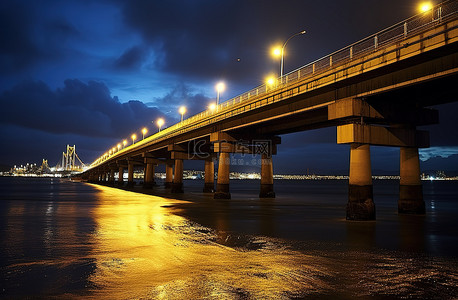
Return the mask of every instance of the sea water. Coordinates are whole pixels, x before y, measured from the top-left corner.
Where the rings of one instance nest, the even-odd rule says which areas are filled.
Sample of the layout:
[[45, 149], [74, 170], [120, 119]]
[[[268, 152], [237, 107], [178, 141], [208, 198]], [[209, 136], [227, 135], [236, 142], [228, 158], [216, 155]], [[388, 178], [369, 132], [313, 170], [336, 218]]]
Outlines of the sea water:
[[0, 177], [0, 297], [5, 299], [35, 297], [39, 298], [174, 299], [344, 298], [411, 298], [452, 299], [458, 297], [458, 181], [423, 181], [426, 214], [422, 216], [397, 214], [398, 182], [393, 180], [374, 180], [374, 198], [377, 220], [361, 222], [344, 220], [348, 188], [347, 182], [342, 180], [275, 180], [276, 199], [258, 199], [259, 180], [236, 180], [230, 182], [232, 200], [214, 200], [211, 194], [202, 194], [203, 180], [185, 180], [185, 194], [172, 195], [160, 185], [147, 192], [136, 186], [132, 191], [62, 179], [38, 178]]

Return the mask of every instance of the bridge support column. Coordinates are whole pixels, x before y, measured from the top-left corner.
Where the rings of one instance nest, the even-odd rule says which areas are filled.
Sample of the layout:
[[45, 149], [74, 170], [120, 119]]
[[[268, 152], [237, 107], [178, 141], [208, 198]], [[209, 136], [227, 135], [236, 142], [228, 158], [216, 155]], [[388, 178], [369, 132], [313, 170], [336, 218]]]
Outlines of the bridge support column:
[[230, 153], [224, 152], [220, 152], [219, 155], [218, 171], [216, 191], [214, 195], [214, 199], [230, 199], [231, 197], [229, 190], [229, 183], [230, 161]]
[[123, 180], [124, 174], [124, 167], [120, 166], [119, 165], [118, 176], [118, 186], [123, 186], [124, 182]]
[[262, 154], [261, 165], [261, 184], [259, 197], [262, 198], [275, 198], [275, 193], [273, 189], [273, 170], [272, 157], [267, 155], [268, 154]]
[[400, 147], [400, 193], [398, 203], [398, 212], [408, 214], [425, 214], [425, 203], [423, 199], [422, 186], [420, 176], [420, 168], [418, 148], [408, 147]]
[[166, 175], [165, 184], [165, 188], [170, 188], [172, 187], [173, 179], [173, 161], [167, 161], [166, 164]]
[[154, 176], [155, 170], [155, 166], [151, 159], [146, 158], [145, 161], [146, 161], [146, 165], [144, 179], [144, 183], [143, 187], [146, 188], [152, 188], [155, 184]]
[[175, 159], [175, 165], [173, 182], [171, 192], [174, 193], [183, 193], [183, 160], [181, 159]]
[[367, 144], [352, 143], [350, 151], [350, 161], [349, 184], [349, 196], [346, 211], [346, 220], [375, 220], [375, 206], [373, 200], [372, 175], [371, 174], [370, 146]]
[[127, 186], [128, 188], [132, 188], [134, 185], [133, 175], [134, 171], [134, 163], [130, 161], [128, 163], [128, 177]]
[[214, 191], [214, 163], [213, 158], [211, 158], [206, 160], [205, 161], [205, 176], [203, 192], [206, 193], [213, 193]]
[[113, 186], [115, 181], [114, 174], [115, 176], [115, 169], [111, 168], [110, 167], [109, 183], [109, 184]]

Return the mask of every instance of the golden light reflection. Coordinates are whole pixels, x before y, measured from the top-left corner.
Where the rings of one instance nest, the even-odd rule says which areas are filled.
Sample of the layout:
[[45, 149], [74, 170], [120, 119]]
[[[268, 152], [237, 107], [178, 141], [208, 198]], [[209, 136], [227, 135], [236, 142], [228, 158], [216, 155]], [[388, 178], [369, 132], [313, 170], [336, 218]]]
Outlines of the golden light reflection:
[[322, 280], [330, 273], [323, 267], [323, 258], [311, 257], [259, 237], [256, 243], [264, 245], [261, 249], [255, 250], [232, 248], [216, 243], [218, 236], [216, 232], [173, 214], [173, 209], [164, 207], [185, 202], [176, 200], [146, 195], [94, 185], [100, 192], [97, 206], [93, 215], [97, 229], [93, 236], [93, 255], [96, 260], [96, 269], [90, 279], [96, 285], [95, 296], [107, 299], [142, 298], [188, 299], [220, 297], [229, 298], [245, 293], [255, 298], [277, 298], [307, 290], [313, 293], [314, 289], [318, 288], [322, 291], [328, 285]]

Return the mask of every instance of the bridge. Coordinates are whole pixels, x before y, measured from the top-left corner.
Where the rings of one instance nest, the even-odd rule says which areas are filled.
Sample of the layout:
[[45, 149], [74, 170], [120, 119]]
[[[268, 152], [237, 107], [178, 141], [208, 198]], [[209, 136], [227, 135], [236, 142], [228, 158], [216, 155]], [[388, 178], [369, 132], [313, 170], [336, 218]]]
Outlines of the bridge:
[[[59, 172], [68, 173], [77, 172], [81, 172], [86, 169], [85, 165], [81, 160], [76, 152], [76, 145], [71, 146], [67, 144], [66, 148], [66, 152], [62, 152], [62, 157], [55, 167], [54, 170]], [[47, 166], [47, 161], [46, 164]]]
[[[436, 124], [439, 119], [438, 112], [428, 107], [458, 100], [455, 86], [458, 81], [458, 0], [444, 2], [429, 11], [412, 17], [278, 78], [276, 82], [262, 85], [220, 104], [213, 110], [206, 110], [127, 147], [118, 146], [110, 150], [93, 162], [90, 167], [82, 176], [89, 181], [115, 184], [115, 173], [118, 172], [118, 184], [123, 185], [123, 174], [127, 170], [128, 175], [127, 186], [133, 186], [134, 168], [144, 168], [144, 187], [151, 188], [154, 184], [154, 172], [156, 164], [166, 164], [166, 187], [177, 193], [183, 193], [183, 159], [203, 160], [205, 167], [205, 181], [204, 192], [214, 192], [214, 198], [230, 198], [229, 177], [231, 153], [253, 153], [261, 156], [261, 174], [260, 197], [275, 197], [273, 186], [273, 158], [284, 134], [327, 127], [337, 127], [337, 144], [350, 144], [349, 188], [347, 208], [347, 220], [375, 220], [370, 157], [370, 145], [377, 145], [400, 148], [400, 191], [398, 203], [398, 213], [425, 214], [425, 208], [421, 186], [418, 148], [429, 147], [429, 133], [415, 128], [421, 125]], [[216, 190], [214, 183], [214, 164], [216, 160], [218, 164]]]

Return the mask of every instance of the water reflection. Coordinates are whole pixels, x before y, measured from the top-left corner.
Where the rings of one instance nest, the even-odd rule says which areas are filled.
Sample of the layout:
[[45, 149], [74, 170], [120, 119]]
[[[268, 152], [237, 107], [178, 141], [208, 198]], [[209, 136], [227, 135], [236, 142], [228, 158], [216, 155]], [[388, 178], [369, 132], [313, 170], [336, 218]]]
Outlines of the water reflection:
[[[217, 232], [191, 222], [182, 217], [170, 213], [168, 206], [182, 202], [177, 200], [167, 200], [163, 198], [143, 195], [98, 186], [100, 190], [98, 204], [93, 214], [97, 226], [93, 243], [97, 267], [90, 279], [96, 286], [95, 297], [114, 298], [131, 298], [154, 297], [167, 299], [174, 298], [236, 297], [243, 296], [262, 298], [297, 296], [325, 291], [330, 288], [324, 279], [332, 275], [326, 266], [325, 259], [306, 255], [280, 246], [268, 239], [259, 237], [250, 241], [240, 242], [237, 247], [227, 247], [217, 242], [222, 238]], [[217, 222], [222, 229], [227, 228], [227, 218], [223, 214], [229, 210], [223, 207], [215, 207]], [[256, 251], [249, 250], [253, 244], [257, 244]]]

